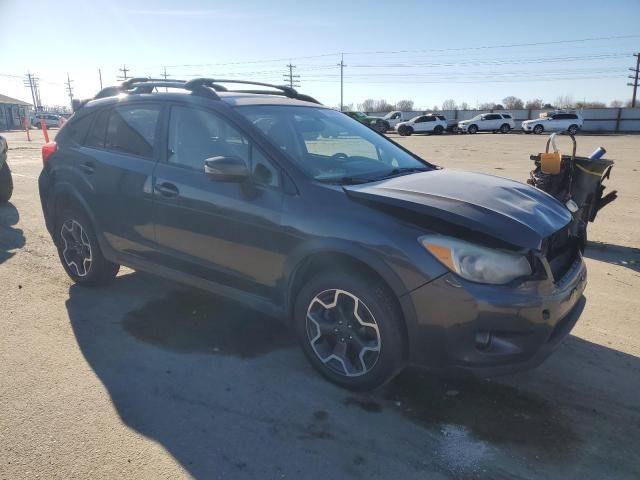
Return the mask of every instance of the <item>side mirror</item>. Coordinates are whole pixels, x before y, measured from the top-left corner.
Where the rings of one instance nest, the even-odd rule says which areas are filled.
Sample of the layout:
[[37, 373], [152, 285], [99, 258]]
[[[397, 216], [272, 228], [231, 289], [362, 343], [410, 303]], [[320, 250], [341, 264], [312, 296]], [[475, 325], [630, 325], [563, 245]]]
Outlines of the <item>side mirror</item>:
[[218, 156], [216, 157], [207, 158], [204, 162], [204, 173], [212, 180], [217, 181], [240, 182], [244, 180], [250, 176], [250, 172], [245, 162], [241, 158], [234, 156]]

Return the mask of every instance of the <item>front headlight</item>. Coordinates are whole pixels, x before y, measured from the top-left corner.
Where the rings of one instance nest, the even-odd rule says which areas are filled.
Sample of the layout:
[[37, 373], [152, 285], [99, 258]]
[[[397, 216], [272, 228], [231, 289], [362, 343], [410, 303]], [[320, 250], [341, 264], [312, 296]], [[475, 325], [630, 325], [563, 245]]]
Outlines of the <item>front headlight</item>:
[[530, 263], [524, 255], [488, 248], [453, 238], [439, 235], [426, 235], [419, 238], [419, 242], [444, 265], [453, 272], [468, 280], [481, 283], [496, 284], [505, 284], [519, 277], [532, 274]]

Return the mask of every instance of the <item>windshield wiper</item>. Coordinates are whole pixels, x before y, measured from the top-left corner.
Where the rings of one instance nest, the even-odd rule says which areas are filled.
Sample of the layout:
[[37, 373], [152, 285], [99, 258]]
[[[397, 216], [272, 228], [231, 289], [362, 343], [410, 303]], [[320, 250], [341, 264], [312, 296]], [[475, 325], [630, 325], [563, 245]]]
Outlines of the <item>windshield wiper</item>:
[[324, 183], [333, 183], [343, 185], [353, 185], [365, 183], [373, 181], [375, 179], [360, 177], [345, 176], [343, 177], [338, 177], [316, 178], [317, 181]]
[[430, 169], [426, 167], [401, 167], [399, 168], [395, 168], [390, 171], [385, 173], [385, 174], [375, 178], [374, 180], [379, 180], [407, 174], [420, 172], [429, 171]]

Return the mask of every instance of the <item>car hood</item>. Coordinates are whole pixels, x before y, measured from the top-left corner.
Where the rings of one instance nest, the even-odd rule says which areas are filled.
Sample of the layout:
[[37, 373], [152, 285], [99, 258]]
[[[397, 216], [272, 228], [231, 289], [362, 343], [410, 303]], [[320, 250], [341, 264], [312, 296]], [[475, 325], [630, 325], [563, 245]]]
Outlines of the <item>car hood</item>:
[[401, 176], [378, 182], [344, 187], [350, 197], [381, 204], [408, 209], [416, 213], [481, 233], [521, 248], [541, 250], [543, 239], [570, 223], [571, 215], [562, 204], [549, 195], [528, 185], [500, 177], [477, 173], [443, 169]]

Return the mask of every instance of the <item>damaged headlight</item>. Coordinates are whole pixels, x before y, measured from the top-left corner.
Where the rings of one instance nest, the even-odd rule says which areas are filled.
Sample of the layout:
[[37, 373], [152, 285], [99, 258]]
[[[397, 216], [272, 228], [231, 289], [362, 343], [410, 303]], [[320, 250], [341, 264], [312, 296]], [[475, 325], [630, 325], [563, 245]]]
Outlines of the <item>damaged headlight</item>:
[[468, 280], [481, 283], [496, 284], [505, 284], [519, 277], [530, 275], [532, 272], [530, 263], [524, 255], [488, 248], [453, 238], [439, 235], [427, 235], [419, 238], [419, 242], [444, 265], [453, 272]]

